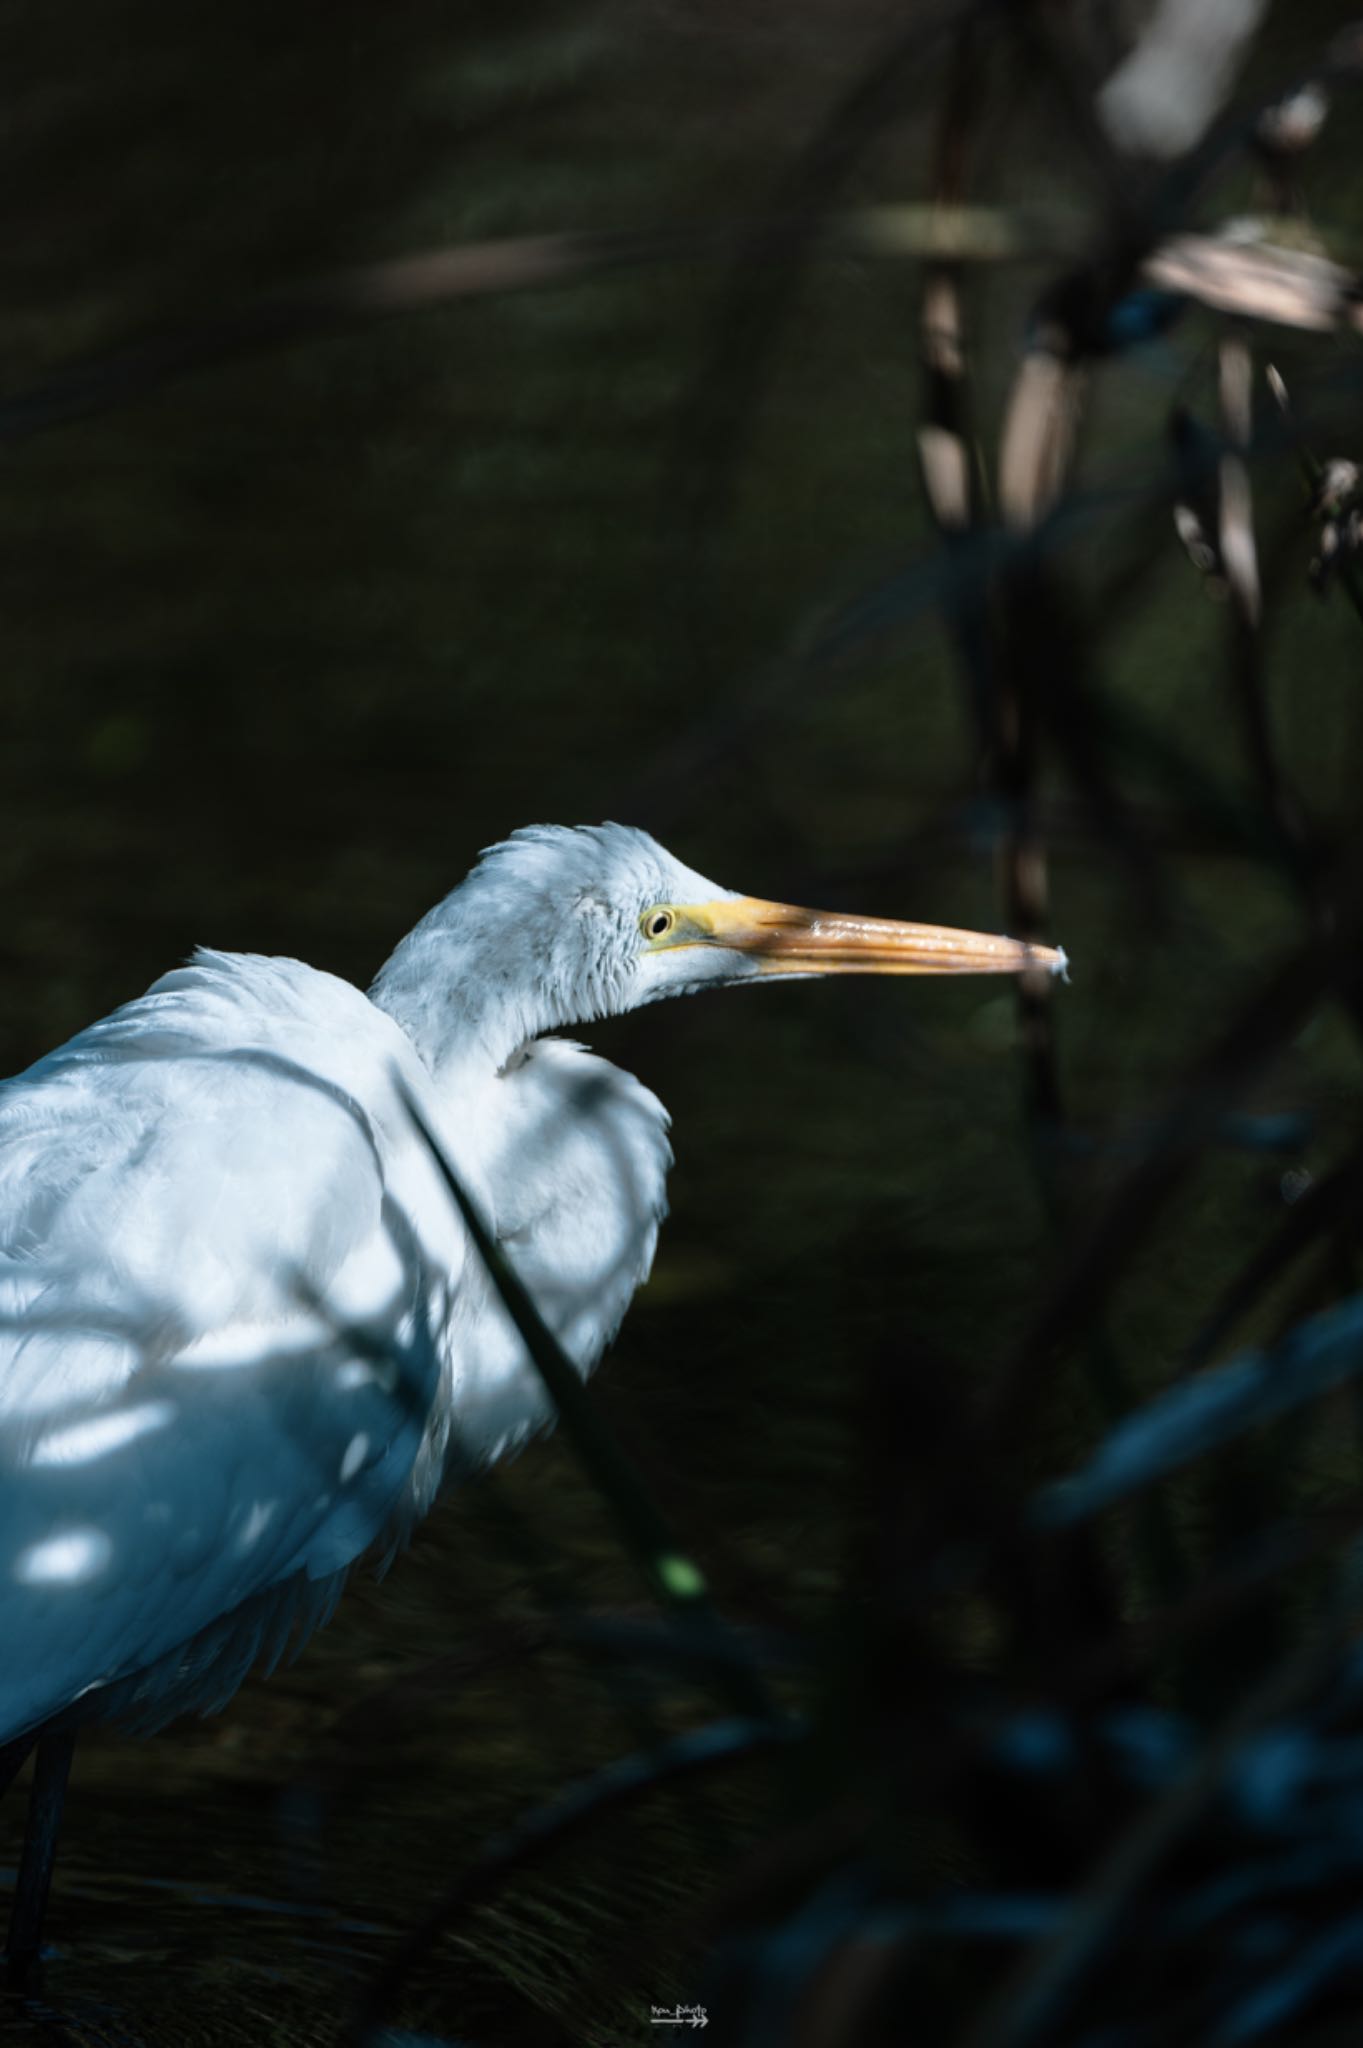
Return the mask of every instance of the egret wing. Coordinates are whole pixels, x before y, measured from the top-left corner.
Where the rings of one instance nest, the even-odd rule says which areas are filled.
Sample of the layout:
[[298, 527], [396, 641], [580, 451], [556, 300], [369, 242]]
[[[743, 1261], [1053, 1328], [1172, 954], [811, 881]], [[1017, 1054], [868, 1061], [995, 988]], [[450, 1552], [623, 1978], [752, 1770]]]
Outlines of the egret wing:
[[[237, 964], [218, 961], [175, 977], [0, 1091], [0, 1740], [94, 1687], [132, 1686], [168, 1712], [213, 1701], [291, 1619], [315, 1620], [352, 1560], [393, 1526], [427, 1423], [439, 1372], [435, 1329], [457, 1280], [462, 1234], [442, 1201], [444, 1241], [430, 1246], [430, 1192], [416, 1189], [419, 1143], [403, 1129], [392, 1064], [403, 1057], [402, 1036], [350, 987], [297, 968], [293, 1010], [281, 1015], [277, 991], [229, 989]], [[341, 1069], [326, 1040], [346, 1047]]]

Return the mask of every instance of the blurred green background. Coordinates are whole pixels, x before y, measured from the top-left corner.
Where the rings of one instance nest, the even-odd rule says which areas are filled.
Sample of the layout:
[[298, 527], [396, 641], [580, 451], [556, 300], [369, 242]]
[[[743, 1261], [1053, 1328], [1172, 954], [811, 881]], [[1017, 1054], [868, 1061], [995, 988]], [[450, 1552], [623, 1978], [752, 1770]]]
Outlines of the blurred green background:
[[[246, 359], [25, 442], [0, 469], [4, 743], [0, 750], [0, 1063], [12, 1073], [202, 944], [293, 955], [366, 984], [396, 940], [494, 838], [533, 820], [638, 822], [719, 883], [770, 896], [991, 928], [1005, 920], [965, 683], [933, 608], [835, 662], [801, 663], [821, 619], [935, 550], [913, 448], [920, 401], [913, 267], [814, 253], [730, 441], [716, 350], [730, 274], [700, 257], [408, 318]], [[1129, 1162], [1174, 1082], [1298, 930], [1301, 909], [1273, 864], [1205, 830], [1133, 754], [1120, 784], [1157, 851], [1166, 911], [1157, 918], [1051, 764], [1040, 785], [1054, 929], [1075, 963], [1055, 1016], [1070, 1142], [1060, 1217], [1048, 1218], [1025, 1121], [1012, 996], [988, 984], [801, 987], [662, 1007], [589, 1033], [670, 1105], [678, 1161], [658, 1269], [596, 1381], [604, 1407], [737, 1619], [777, 1627], [834, 1619], [859, 1528], [863, 1365], [906, 1322], [953, 1373], [986, 1377], [1063, 1263], [1070, 1225]], [[62, 367], [338, 268], [466, 240], [568, 229], [661, 227], [756, 217], [829, 109], [916, 12], [865, 0], [316, 4], [37, 6], [0, 7], [7, 62], [4, 386], [17, 393]], [[588, 1609], [635, 1611], [640, 1596], [573, 1458], [552, 1440], [438, 1511], [382, 1589], [363, 1580], [295, 1668], [147, 1747], [101, 1736], [79, 1754], [54, 1904], [58, 2003], [83, 2012], [89, 2041], [327, 2041], [354, 1978], [497, 1824], [639, 1736], [632, 1704], [543, 1620], [551, 1586]], [[413, 2021], [484, 2043], [645, 2040], [647, 2003], [694, 1997], [695, 1900], [757, 1828], [780, 1775], [758, 1769], [711, 1800], [668, 1799], [479, 1916], [414, 1995]], [[1128, 555], [1142, 565], [1134, 599], [1100, 648], [1100, 685], [1236, 804], [1253, 808], [1226, 676], [1226, 623], [1172, 539], [1123, 495], [1163, 474], [1165, 421], [1176, 388], [1198, 400], [1210, 328], [1194, 314], [1167, 339], [1103, 367], [1079, 472], [1096, 497], [1062, 564], [1080, 606]], [[1110, 1336], [1117, 1378], [1157, 1385], [1250, 1242], [1284, 1212], [1284, 1172], [1319, 1173], [1358, 1114], [1357, 1051], [1327, 1013], [1265, 1080], [1250, 1108], [1292, 1118], [1285, 1149], [1215, 1148], [1125, 1278]], [[1280, 760], [1324, 830], [1348, 819], [1363, 753], [1358, 620], [1306, 590], [1307, 532], [1286, 542], [1266, 666]], [[974, 197], [1100, 213], [1094, 169], [1044, 93], [997, 60]], [[828, 195], [842, 205], [925, 197], [941, 66], [934, 51], [898, 115]], [[983, 441], [989, 448], [1044, 266], [972, 278], [968, 299]], [[1310, 194], [1346, 262], [1360, 205], [1342, 119], [1312, 158]], [[1336, 9], [1278, 8], [1253, 62], [1268, 77], [1320, 43]], [[1069, 1382], [1039, 1438], [1056, 1465], [1093, 1425], [1088, 1395]], [[1344, 345], [1287, 338], [1272, 350], [1294, 390], [1337, 371]], [[1301, 486], [1286, 456], [1258, 476], [1264, 520], [1291, 535]], [[1256, 201], [1242, 167], [1208, 197], [1209, 223]], [[656, 1711], [684, 1726], [696, 1700], [674, 1684]], [[503, 1506], [541, 1561], [506, 1541]]]

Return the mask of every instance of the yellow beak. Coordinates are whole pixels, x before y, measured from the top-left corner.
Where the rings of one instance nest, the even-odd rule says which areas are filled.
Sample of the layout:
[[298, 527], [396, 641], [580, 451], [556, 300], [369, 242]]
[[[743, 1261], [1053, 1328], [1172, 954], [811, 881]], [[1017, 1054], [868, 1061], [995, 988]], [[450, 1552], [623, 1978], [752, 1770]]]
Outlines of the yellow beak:
[[677, 946], [713, 944], [759, 957], [760, 971], [774, 973], [974, 974], [1037, 971], [1063, 974], [1067, 964], [1064, 950], [956, 928], [818, 911], [743, 897], [688, 906], [679, 913], [677, 929], [666, 943]]

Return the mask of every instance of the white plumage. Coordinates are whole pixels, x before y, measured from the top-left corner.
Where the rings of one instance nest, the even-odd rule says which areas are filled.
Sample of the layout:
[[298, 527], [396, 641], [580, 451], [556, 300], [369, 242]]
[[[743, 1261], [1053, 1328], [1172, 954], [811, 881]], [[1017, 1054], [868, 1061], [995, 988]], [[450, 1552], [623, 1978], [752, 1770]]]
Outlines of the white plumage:
[[652, 1262], [670, 1157], [663, 1106], [629, 1075], [546, 1032], [709, 983], [829, 971], [932, 972], [1054, 967], [1062, 955], [935, 928], [816, 916], [732, 895], [682, 867], [642, 832], [532, 827], [499, 847], [397, 949], [368, 994], [297, 962], [206, 952], [0, 1089], [0, 1744], [72, 1705], [146, 1726], [225, 1700], [248, 1670], [324, 1619], [357, 1558], [391, 1553], [430, 1505], [452, 1464], [495, 1458], [549, 1419], [545, 1396], [407, 1109], [407, 1097], [436, 1136], [552, 1327], [584, 1373], [596, 1362]]

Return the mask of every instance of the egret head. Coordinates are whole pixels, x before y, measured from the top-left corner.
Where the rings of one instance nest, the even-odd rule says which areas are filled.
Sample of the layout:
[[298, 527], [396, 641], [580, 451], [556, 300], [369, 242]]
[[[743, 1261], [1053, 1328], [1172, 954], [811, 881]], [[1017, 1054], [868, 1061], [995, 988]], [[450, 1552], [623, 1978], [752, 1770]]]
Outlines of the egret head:
[[[443, 981], [447, 997], [469, 1022], [495, 1027], [500, 1054], [540, 1033], [713, 985], [838, 973], [937, 974], [1062, 971], [1065, 957], [1058, 950], [946, 927], [806, 910], [727, 891], [682, 864], [643, 831], [607, 823], [594, 828], [528, 827], [486, 851], [468, 879], [401, 946], [375, 986], [376, 1001], [397, 1010], [404, 962], [427, 997]], [[446, 975], [434, 971], [433, 944], [446, 955]]]

